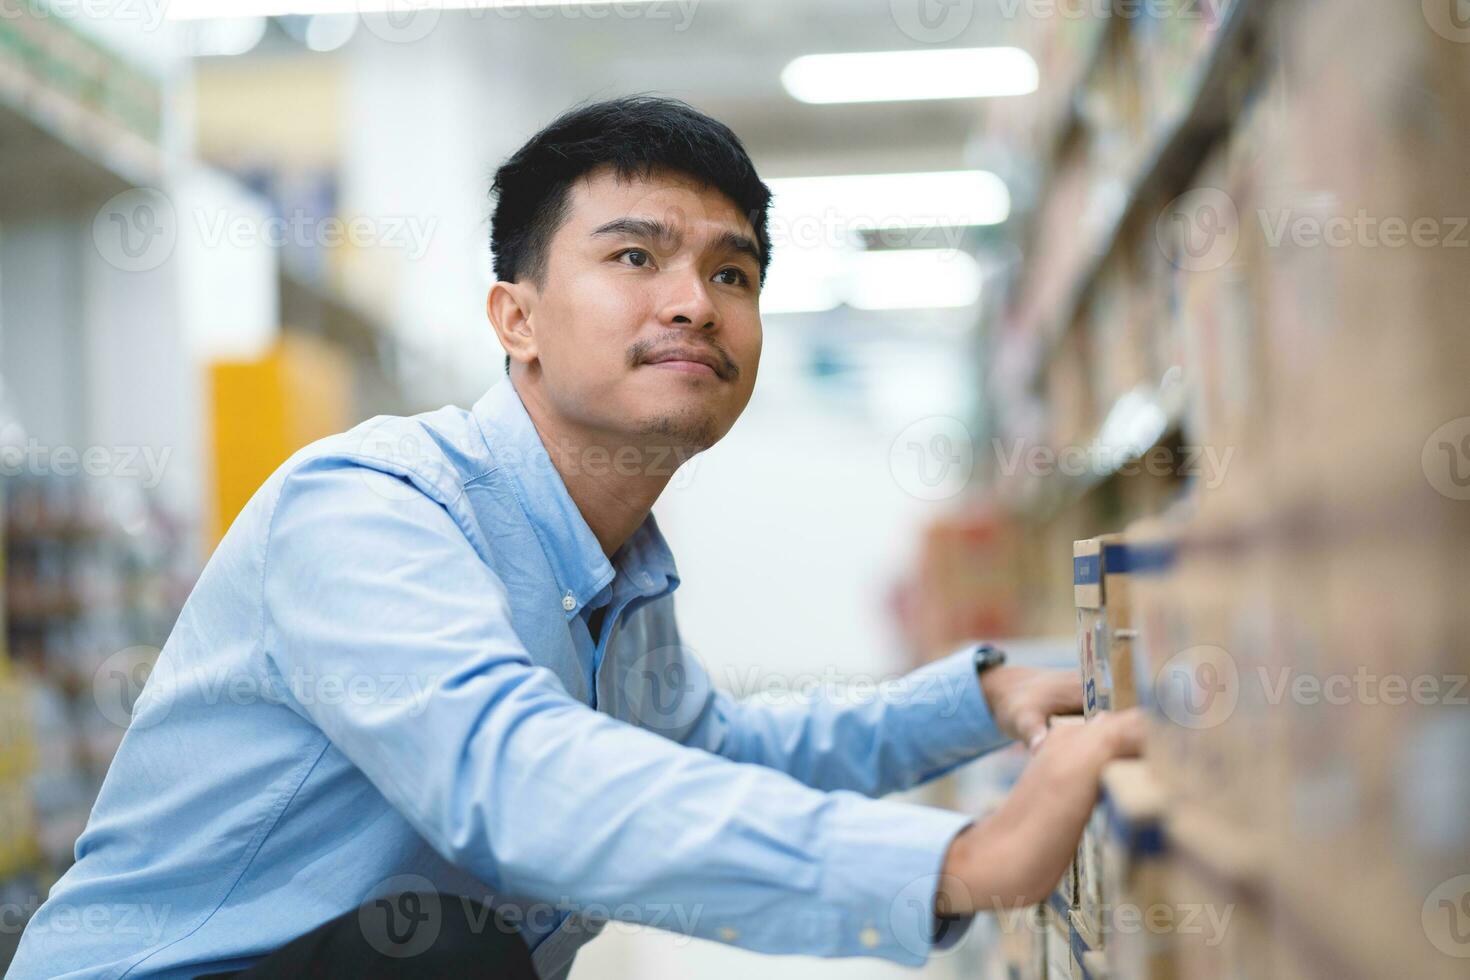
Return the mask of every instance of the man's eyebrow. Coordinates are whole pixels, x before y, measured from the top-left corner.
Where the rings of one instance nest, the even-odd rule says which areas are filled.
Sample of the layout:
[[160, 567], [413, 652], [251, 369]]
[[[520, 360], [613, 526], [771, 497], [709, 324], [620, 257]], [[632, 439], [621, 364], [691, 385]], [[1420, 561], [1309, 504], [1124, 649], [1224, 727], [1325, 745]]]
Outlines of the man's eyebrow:
[[[681, 239], [680, 234], [667, 223], [651, 218], [622, 217], [607, 222], [597, 227], [589, 234], [593, 237], [627, 236], [656, 242], [669, 247], [677, 247]], [[727, 230], [720, 233], [710, 246], [713, 251], [734, 252], [748, 256], [758, 264], [761, 260], [761, 252], [755, 241], [748, 236], [738, 232]]]
[[758, 264], [761, 260], [761, 254], [757, 245], [750, 237], [740, 233], [726, 230], [719, 235], [713, 244], [714, 251], [728, 251], [746, 255]]
[[680, 241], [680, 235], [669, 225], [657, 219], [623, 217], [604, 223], [590, 233], [592, 237], [607, 236], [628, 236], [674, 246]]

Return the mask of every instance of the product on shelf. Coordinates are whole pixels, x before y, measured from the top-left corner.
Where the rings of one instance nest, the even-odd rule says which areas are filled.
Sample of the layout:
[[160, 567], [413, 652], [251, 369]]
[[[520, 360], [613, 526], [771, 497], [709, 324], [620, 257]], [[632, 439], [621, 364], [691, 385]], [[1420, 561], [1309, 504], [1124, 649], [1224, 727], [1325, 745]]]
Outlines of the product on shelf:
[[1137, 704], [1134, 677], [1132, 647], [1134, 635], [1130, 612], [1129, 577], [1129, 550], [1122, 535], [1113, 535], [1073, 542], [1073, 592], [1077, 613], [1078, 654], [1084, 693], [1085, 715], [1090, 717], [1101, 711], [1131, 707]]
[[1169, 865], [1163, 824], [1166, 804], [1165, 794], [1142, 760], [1115, 761], [1105, 769], [1099, 808], [1102, 817], [1100, 890], [1104, 917], [1101, 923], [1107, 960], [1112, 976], [1142, 980], [1171, 980], [1182, 975], [1176, 970], [1172, 938], [1168, 932], [1148, 929], [1146, 916], [1169, 905]]
[[1073, 980], [1071, 937], [1068, 914], [1049, 905], [1045, 909], [1046, 927], [1045, 951], [1046, 980]]
[[22, 678], [0, 665], [0, 880], [35, 868], [37, 857], [37, 830], [28, 781], [35, 768], [35, 746], [26, 686]]
[[[1096, 935], [1115, 977], [1462, 977], [1470, 932], [1470, 603], [1464, 602], [1464, 556], [1470, 543], [1470, 73], [1459, 29], [1427, 4], [1304, 0], [1206, 5], [1203, 18], [1114, 15], [1094, 63], [1075, 86], [1076, 117], [1018, 240], [1024, 258], [1006, 320], [1006, 351], [1030, 350], [993, 367], [1023, 375], [1027, 410], [996, 413], [998, 436], [1048, 439], [1052, 448], [1085, 446], [1132, 391], [1183, 391], [1187, 409], [1146, 428], [1179, 467], [1167, 480], [1130, 471], [1037, 477], [1005, 498], [1025, 523], [1018, 621], [1051, 630], [1075, 617], [1088, 712], [1138, 702], [1150, 720], [1144, 761], [1150, 825], [1169, 830], [1170, 847], [1142, 854], [1111, 826], [1128, 780], [1114, 774], [1066, 883], [1049, 911], [1086, 944]], [[1234, 910], [1214, 942], [1198, 931], [1126, 929], [1114, 905]], [[1111, 622], [1116, 591], [1109, 580], [1103, 531], [1126, 528], [1128, 624]], [[1088, 969], [1086, 952], [1061, 963], [1059, 946], [1045, 963], [1049, 975]], [[1132, 640], [1132, 670], [1122, 669], [1120, 637]], [[1011, 397], [1016, 378], [1001, 378], [991, 389]]]
[[916, 660], [924, 660], [951, 651], [955, 645], [976, 638], [997, 638], [1016, 634], [1020, 601], [1017, 588], [1021, 539], [1015, 521], [999, 511], [977, 509], [957, 513], [935, 520], [925, 530], [914, 577], [900, 589], [897, 599], [900, 618]]
[[[32, 840], [43, 868], [60, 873], [72, 862], [75, 840], [83, 829], [103, 777], [121, 739], [152, 655], [170, 632], [189, 579], [179, 526], [153, 494], [130, 482], [75, 477], [25, 475], [4, 479], [5, 593], [6, 640], [20, 685], [33, 764], [23, 784], [28, 810], [34, 813]], [[0, 746], [0, 770], [6, 753]]]
[[1076, 882], [1077, 905], [1072, 914], [1072, 921], [1084, 944], [1091, 950], [1102, 950], [1105, 942], [1103, 897], [1102, 892], [1102, 851], [1105, 829], [1102, 811], [1095, 807], [1084, 829], [1074, 863]]

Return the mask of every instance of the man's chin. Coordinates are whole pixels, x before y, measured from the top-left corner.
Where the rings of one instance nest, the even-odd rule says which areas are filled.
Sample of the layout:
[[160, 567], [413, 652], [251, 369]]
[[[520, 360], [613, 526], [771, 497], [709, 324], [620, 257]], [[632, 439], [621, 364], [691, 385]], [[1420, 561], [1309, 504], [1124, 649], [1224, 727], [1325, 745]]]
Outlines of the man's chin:
[[712, 413], [695, 409], [685, 411], [660, 413], [647, 418], [640, 429], [649, 445], [678, 452], [685, 459], [714, 445], [724, 435], [723, 428]]

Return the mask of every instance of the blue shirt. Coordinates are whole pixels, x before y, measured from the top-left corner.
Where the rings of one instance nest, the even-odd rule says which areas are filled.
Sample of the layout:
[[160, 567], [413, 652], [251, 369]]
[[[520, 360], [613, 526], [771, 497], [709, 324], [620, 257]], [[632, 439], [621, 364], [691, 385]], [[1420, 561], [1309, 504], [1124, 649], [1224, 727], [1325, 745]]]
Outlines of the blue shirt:
[[[875, 797], [914, 785], [1002, 744], [966, 654], [958, 654], [860, 695], [787, 705], [739, 702], [717, 689], [680, 641], [671, 597], [680, 576], [652, 514], [609, 561], [567, 491], [510, 381], [496, 385], [469, 411], [451, 407], [409, 418], [380, 417], [296, 452], [253, 496], [208, 562], [153, 670], [68, 869], [25, 930], [11, 977], [178, 977], [241, 968], [310, 929], [377, 896], [416, 890], [475, 897], [521, 930], [542, 978], [565, 976], [576, 950], [611, 919], [633, 921], [769, 953], [878, 956], [917, 966], [930, 954], [936, 881], [947, 847], [969, 816]], [[599, 637], [587, 631], [591, 610], [606, 605]]]

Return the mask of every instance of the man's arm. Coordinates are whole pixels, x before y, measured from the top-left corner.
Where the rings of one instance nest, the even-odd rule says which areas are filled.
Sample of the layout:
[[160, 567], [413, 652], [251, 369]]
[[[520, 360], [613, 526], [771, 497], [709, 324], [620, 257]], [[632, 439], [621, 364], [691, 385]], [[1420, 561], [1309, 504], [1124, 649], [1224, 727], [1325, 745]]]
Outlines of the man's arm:
[[712, 686], [695, 657], [686, 654], [678, 672], [681, 693], [705, 700], [683, 741], [732, 759], [776, 768], [815, 788], [849, 790], [876, 797], [922, 784], [1017, 738], [1036, 748], [1046, 731], [1048, 716], [1082, 711], [1081, 681], [1075, 671], [1044, 671], [1018, 666], [993, 666], [977, 679], [970, 652], [965, 649], [884, 684], [845, 688], [807, 702], [764, 703], [759, 696], [739, 701]]
[[940, 865], [967, 816], [926, 807], [816, 791], [766, 767], [737, 764], [615, 720], [572, 699], [549, 670], [533, 665], [511, 627], [504, 585], [479, 557], [449, 511], [399, 478], [339, 460], [307, 461], [285, 479], [263, 546], [262, 643], [270, 668], [286, 679], [299, 676], [341, 680], [343, 691], [385, 695], [305, 699], [291, 706], [318, 726], [442, 856], [511, 895], [607, 907], [620, 918], [648, 922], [674, 909], [659, 925], [762, 952], [878, 956], [916, 966], [929, 954]]

